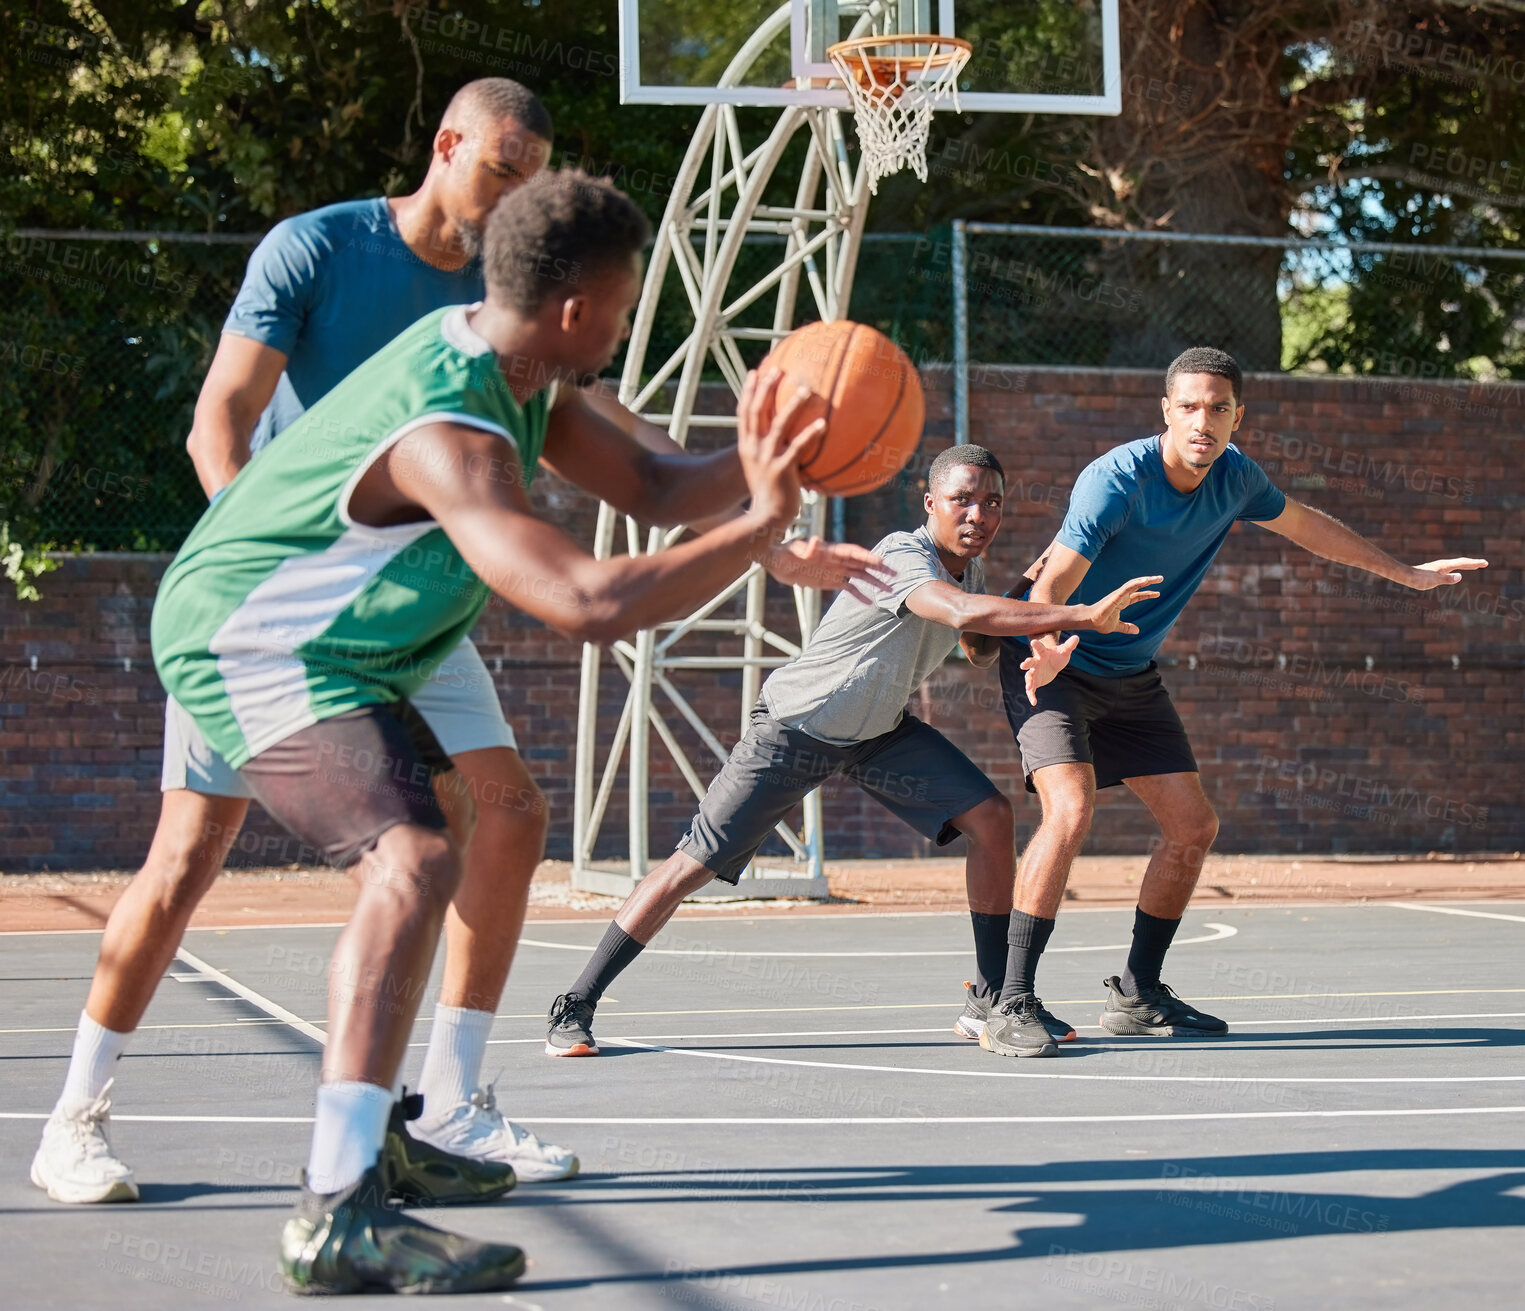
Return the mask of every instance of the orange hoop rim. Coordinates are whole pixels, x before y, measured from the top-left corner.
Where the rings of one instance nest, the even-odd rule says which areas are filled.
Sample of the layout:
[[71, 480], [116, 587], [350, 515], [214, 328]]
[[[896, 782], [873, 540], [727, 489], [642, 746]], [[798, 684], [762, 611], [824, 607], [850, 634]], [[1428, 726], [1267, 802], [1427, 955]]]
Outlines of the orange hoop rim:
[[[837, 68], [851, 73], [854, 81], [866, 89], [871, 86], [887, 89], [907, 72], [911, 74], [942, 69], [953, 63], [961, 63], [973, 53], [972, 44], [966, 39], [938, 34], [921, 33], [862, 37], [836, 43], [828, 47], [827, 54]], [[903, 45], [945, 47], [925, 54], [866, 54], [870, 47]]]

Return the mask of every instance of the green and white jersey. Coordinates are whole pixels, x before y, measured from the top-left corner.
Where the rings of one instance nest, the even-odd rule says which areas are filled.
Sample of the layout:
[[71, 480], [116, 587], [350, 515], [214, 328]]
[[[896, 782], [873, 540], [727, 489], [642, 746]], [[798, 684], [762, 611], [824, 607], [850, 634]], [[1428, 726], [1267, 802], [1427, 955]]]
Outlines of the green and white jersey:
[[497, 433], [518, 450], [480, 470], [483, 477], [534, 477], [555, 396], [554, 384], [519, 405], [510, 392], [491, 347], [466, 324], [467, 306], [453, 306], [424, 317], [354, 371], [248, 464], [192, 531], [161, 583], [152, 618], [152, 645], [158, 672], [167, 690], [193, 716], [213, 747], [236, 768], [301, 728], [367, 704], [394, 702], [417, 690], [474, 624], [490, 593], [433, 520], [379, 528], [353, 522], [348, 498], [368, 468], [395, 443], [422, 425], [449, 421]]

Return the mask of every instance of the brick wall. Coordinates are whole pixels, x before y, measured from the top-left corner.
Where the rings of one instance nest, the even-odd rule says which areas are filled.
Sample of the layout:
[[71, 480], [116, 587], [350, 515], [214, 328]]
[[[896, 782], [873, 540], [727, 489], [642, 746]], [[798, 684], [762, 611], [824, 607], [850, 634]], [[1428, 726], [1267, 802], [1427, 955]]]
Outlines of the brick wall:
[[[1321, 561], [1254, 527], [1236, 529], [1160, 658], [1222, 820], [1221, 851], [1351, 852], [1517, 850], [1525, 845], [1525, 709], [1520, 692], [1525, 609], [1519, 512], [1525, 504], [1525, 388], [1263, 377], [1251, 380], [1240, 444], [1289, 493], [1333, 514], [1410, 562], [1464, 554], [1488, 556], [1493, 567], [1456, 588], [1418, 595]], [[148, 623], [162, 556], [72, 558], [43, 580], [44, 601], [26, 606], [0, 595], [0, 869], [132, 867], [143, 858], [155, 821], [163, 698], [149, 660]], [[987, 368], [974, 371], [971, 437], [997, 451], [1009, 471], [1007, 520], [989, 561], [992, 582], [1011, 580], [1054, 533], [1078, 470], [1113, 445], [1157, 430], [1159, 378], [1154, 373]], [[475, 635], [554, 813], [549, 855], [568, 856], [579, 651], [505, 604], [493, 604]], [[1015, 796], [1021, 771], [992, 675], [951, 662], [912, 701], [916, 712], [947, 733]], [[952, 435], [949, 375], [929, 370], [929, 437], [908, 472], [881, 492], [846, 503], [847, 536], [865, 542], [921, 519], [919, 473]], [[850, 787], [827, 793], [828, 852], [837, 857], [922, 855], [927, 846]], [[1151, 819], [1123, 788], [1102, 794], [1089, 850], [1138, 852], [1152, 831]], [[687, 785], [654, 741], [651, 831], [656, 852], [680, 833], [693, 808]], [[705, 713], [725, 719], [727, 746], [739, 727], [739, 677], [686, 672], [675, 680]], [[590, 540], [594, 507], [575, 489], [546, 477], [535, 492], [544, 510], [583, 540]], [[606, 742], [618, 719], [624, 679], [605, 669], [600, 728]], [[621, 855], [625, 819], [617, 793], [604, 829], [604, 854]], [[257, 819], [235, 860], [257, 863], [275, 829]], [[686, 731], [679, 734], [706, 778], [714, 764]], [[1034, 802], [1018, 803], [1021, 823], [1036, 819]]]

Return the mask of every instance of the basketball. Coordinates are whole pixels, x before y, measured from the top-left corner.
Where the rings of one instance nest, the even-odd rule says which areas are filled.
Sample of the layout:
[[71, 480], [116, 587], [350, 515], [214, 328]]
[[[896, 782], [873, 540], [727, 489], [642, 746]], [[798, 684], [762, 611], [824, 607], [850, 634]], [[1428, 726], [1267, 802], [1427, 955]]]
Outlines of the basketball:
[[905, 465], [920, 441], [925, 413], [923, 389], [913, 363], [893, 341], [872, 327], [844, 320], [807, 324], [780, 341], [763, 363], [780, 366], [788, 381], [780, 384], [782, 397], [790, 382], [805, 385], [826, 403], [826, 431], [807, 451], [799, 466], [802, 477], [831, 495], [852, 496], [874, 490], [893, 478]]

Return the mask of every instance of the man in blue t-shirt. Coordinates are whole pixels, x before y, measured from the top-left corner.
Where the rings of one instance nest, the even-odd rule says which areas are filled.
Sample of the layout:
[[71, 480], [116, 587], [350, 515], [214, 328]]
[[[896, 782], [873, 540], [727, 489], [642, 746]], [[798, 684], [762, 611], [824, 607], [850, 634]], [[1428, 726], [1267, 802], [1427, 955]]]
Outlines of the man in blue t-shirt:
[[[1247, 519], [1286, 537], [1317, 556], [1364, 569], [1421, 591], [1461, 581], [1462, 571], [1486, 567], [1485, 560], [1460, 558], [1407, 566], [1324, 513], [1289, 499], [1271, 484], [1259, 466], [1229, 441], [1243, 418], [1241, 370], [1231, 356], [1212, 348], [1193, 348], [1178, 356], [1165, 374], [1164, 433], [1118, 447], [1088, 465], [1076, 481], [1064, 521], [1027, 596], [1036, 603], [1092, 602], [1140, 571], [1164, 576], [1156, 597], [1128, 611], [1136, 632], [1078, 633], [1062, 645], [1070, 650], [1069, 666], [1030, 699], [1021, 663], [1031, 652], [1024, 639], [1004, 639], [1000, 667], [1005, 708], [1021, 749], [1027, 787], [1041, 799], [1042, 819], [1019, 864], [1007, 970], [999, 1000], [991, 998], [981, 1044], [1003, 1056], [1029, 1052], [1038, 1021], [1035, 972], [1063, 896], [1070, 867], [1090, 827], [1096, 789], [1125, 784], [1146, 804], [1162, 830], [1140, 890], [1132, 945], [1123, 975], [1110, 977], [1102, 1025], [1110, 1033], [1192, 1036], [1225, 1033], [1227, 1024], [1184, 1003], [1159, 979], [1163, 962], [1219, 824], [1205, 793], [1186, 734], [1153, 660], [1235, 523]], [[1058, 643], [1052, 634], [1033, 641]]]

